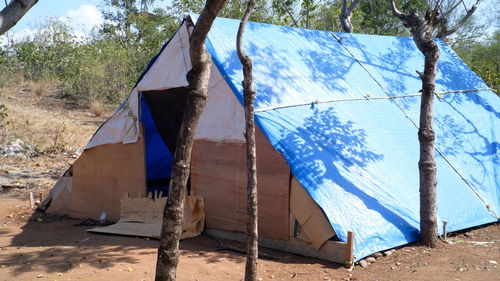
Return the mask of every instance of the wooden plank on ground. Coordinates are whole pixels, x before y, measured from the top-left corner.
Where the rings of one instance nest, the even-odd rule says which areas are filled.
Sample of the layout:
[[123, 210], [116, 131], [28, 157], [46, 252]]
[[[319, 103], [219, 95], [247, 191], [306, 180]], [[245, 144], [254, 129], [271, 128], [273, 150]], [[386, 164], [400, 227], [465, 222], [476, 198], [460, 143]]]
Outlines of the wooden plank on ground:
[[[318, 251], [308, 243], [296, 238], [291, 238], [288, 240], [275, 239], [264, 237], [259, 237], [259, 246], [262, 247], [296, 254], [304, 256], [311, 257], [343, 264], [346, 264], [346, 259], [348, 248], [348, 244], [340, 241], [326, 241]], [[208, 235], [219, 238], [246, 243], [246, 235], [242, 233], [210, 229], [206, 229], [205, 232]]]
[[[121, 200], [121, 216], [119, 221], [113, 225], [102, 227], [98, 227], [87, 230], [89, 232], [124, 235], [144, 237], [159, 238], [161, 231], [163, 214], [163, 210], [167, 199], [166, 197], [154, 199], [143, 197], [132, 198], [126, 197]], [[200, 235], [204, 226], [204, 208], [203, 199], [198, 196], [187, 196], [185, 202], [185, 209], [181, 239], [185, 239], [194, 237]]]
[[[242, 232], [246, 232], [246, 183], [247, 179], [246, 168], [246, 148], [244, 143], [230, 142], [220, 142], [200, 139], [195, 141], [192, 158], [191, 175], [192, 194], [199, 195], [205, 199], [206, 224], [208, 228]], [[256, 134], [257, 144], [258, 193], [259, 207], [259, 232], [262, 236], [285, 240], [289, 238], [289, 183], [290, 171], [288, 166], [281, 156], [270, 144], [262, 133], [258, 129]]]

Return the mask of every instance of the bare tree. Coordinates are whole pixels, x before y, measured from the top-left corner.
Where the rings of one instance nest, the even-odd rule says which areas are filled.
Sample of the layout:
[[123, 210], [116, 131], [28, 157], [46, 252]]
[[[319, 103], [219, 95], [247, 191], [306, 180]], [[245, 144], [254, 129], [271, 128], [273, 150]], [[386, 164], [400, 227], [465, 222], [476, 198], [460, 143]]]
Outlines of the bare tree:
[[[436, 2], [436, 7], [439, 7], [440, 14], [440, 20], [438, 26], [437, 37], [443, 40], [446, 40], [448, 36], [452, 35], [460, 29], [471, 17], [477, 9], [482, 0], [476, 0], [469, 9], [463, 0], [451, 0], [445, 1], [441, 0], [432, 0]], [[459, 7], [463, 7], [465, 14], [458, 16], [457, 20], [452, 27], [449, 27], [451, 15], [459, 9]]]
[[252, 61], [246, 54], [243, 49], [243, 37], [246, 24], [255, 6], [255, 0], [249, 0], [246, 10], [240, 23], [237, 35], [237, 40], [236, 44], [238, 56], [243, 68], [244, 81], [242, 81], [244, 97], [244, 103], [246, 126], [246, 131], [245, 135], [247, 147], [247, 214], [248, 218], [247, 225], [247, 255], [245, 271], [245, 281], [257, 281], [258, 238], [258, 208], [257, 185], [256, 150], [255, 131], [254, 108], [255, 91], [253, 87], [252, 68]]
[[359, 2], [361, 0], [351, 0], [349, 7], [348, 4], [348, 0], [343, 0], [342, 3], [342, 7], [341, 12], [339, 16], [341, 25], [344, 32], [348, 33], [352, 33], [353, 31], [353, 26], [351, 21], [352, 15], [352, 13], [355, 7]]
[[206, 103], [208, 92], [208, 83], [210, 75], [211, 57], [205, 47], [205, 41], [208, 33], [217, 15], [225, 4], [226, 0], [207, 0], [204, 9], [200, 15], [189, 40], [189, 49], [192, 68], [187, 75], [189, 86], [188, 100], [184, 111], [184, 115], [175, 150], [173, 168], [168, 197], [164, 210], [162, 228], [156, 268], [156, 281], [176, 281], [176, 270], [179, 259], [179, 242], [182, 231], [184, 208], [184, 201], [186, 194], [186, 186], [190, 171], [191, 154], [195, 131], [200, 117]]
[[424, 72], [419, 74], [422, 84], [422, 91], [418, 137], [420, 144], [419, 175], [420, 180], [420, 234], [423, 244], [430, 247], [435, 247], [437, 244], [437, 234], [436, 175], [436, 166], [434, 152], [434, 146], [435, 134], [433, 130], [432, 121], [433, 114], [432, 110], [435, 91], [435, 79], [437, 62], [439, 57], [439, 50], [437, 45], [432, 39], [432, 34], [436, 25], [439, 23], [438, 18], [439, 14], [438, 9], [428, 10], [422, 20], [415, 9], [406, 14], [401, 12], [397, 9], [393, 0], [389, 0], [391, 9], [394, 16], [401, 20], [404, 26], [409, 28], [417, 47], [425, 57]]
[[5, 8], [0, 11], [0, 36], [6, 32], [16, 24], [39, 0], [12, 0]]

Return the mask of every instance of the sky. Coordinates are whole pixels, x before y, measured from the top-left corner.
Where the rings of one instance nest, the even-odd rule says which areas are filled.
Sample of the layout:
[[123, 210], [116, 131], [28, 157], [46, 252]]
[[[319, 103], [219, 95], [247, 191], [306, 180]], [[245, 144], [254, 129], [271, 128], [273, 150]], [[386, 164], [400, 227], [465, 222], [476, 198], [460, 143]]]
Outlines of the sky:
[[[76, 36], [83, 36], [89, 32], [94, 26], [102, 24], [103, 20], [102, 14], [99, 10], [100, 0], [68, 0], [64, 1], [58, 0], [40, 0], [34, 7], [30, 9], [26, 15], [9, 31], [9, 36], [12, 37], [16, 40], [32, 34], [44, 23], [47, 18], [54, 18], [64, 20], [74, 31]], [[5, 43], [6, 36], [4, 35], [0, 37], [0, 43]]]
[[[9, 32], [10, 37], [16, 39], [20, 39], [28, 35], [35, 33], [36, 29], [43, 24], [47, 17], [51, 17], [59, 19], [64, 19], [73, 30], [77, 36], [85, 36], [93, 27], [102, 23], [103, 19], [101, 12], [99, 11], [102, 0], [40, 0]], [[496, 4], [500, 3], [500, 0], [484, 0], [481, 4], [476, 12], [479, 19], [484, 14], [492, 9]], [[0, 45], [5, 45], [6, 35], [0, 36]], [[0, 5], [1, 9], [6, 5]], [[466, 0], [470, 2], [475, 0]], [[167, 0], [166, 3], [171, 2]]]
[[66, 17], [71, 20], [72, 27], [78, 29], [83, 27], [84, 28], [100, 24], [103, 20], [98, 7], [101, 1], [99, 0], [68, 0], [64, 1], [58, 0], [40, 0], [34, 7], [30, 9], [26, 15], [19, 21], [17, 25], [13, 27], [12, 32], [18, 32], [24, 29], [31, 28], [35, 28], [44, 22], [47, 17], [52, 17], [57, 18]]

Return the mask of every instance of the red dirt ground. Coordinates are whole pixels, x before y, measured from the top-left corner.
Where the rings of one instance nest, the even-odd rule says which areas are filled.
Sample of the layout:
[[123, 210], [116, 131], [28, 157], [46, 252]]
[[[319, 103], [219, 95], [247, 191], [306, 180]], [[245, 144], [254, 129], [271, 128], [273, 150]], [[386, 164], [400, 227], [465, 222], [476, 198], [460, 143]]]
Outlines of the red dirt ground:
[[[0, 194], [0, 280], [153, 280], [156, 260], [156, 249], [158, 241], [139, 238], [93, 234], [85, 232], [86, 227], [72, 225], [78, 220], [65, 219], [50, 222], [42, 221], [28, 221], [31, 213], [27, 207], [27, 190], [21, 191], [16, 190]], [[350, 272], [341, 265], [270, 250], [261, 250], [274, 259], [260, 259], [258, 268], [260, 280], [500, 280], [500, 224], [493, 224], [453, 236], [449, 239], [453, 244], [440, 243], [438, 248], [432, 250], [416, 245], [410, 245], [394, 251], [392, 255], [380, 257], [365, 269], [357, 266]], [[211, 280], [241, 280], [243, 275], [245, 256], [236, 252], [217, 251], [219, 244], [211, 238], [203, 236], [181, 242], [181, 259], [178, 271], [178, 281]], [[243, 244], [225, 241], [227, 245], [244, 248]]]

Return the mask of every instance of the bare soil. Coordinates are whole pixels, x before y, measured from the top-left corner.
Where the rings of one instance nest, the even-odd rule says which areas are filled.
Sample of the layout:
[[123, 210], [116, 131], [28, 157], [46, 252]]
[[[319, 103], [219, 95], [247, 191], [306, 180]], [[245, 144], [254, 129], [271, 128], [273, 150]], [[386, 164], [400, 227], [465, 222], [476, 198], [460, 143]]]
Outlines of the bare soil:
[[[78, 220], [63, 218], [34, 216], [28, 206], [28, 192], [46, 194], [57, 178], [75, 159], [98, 125], [110, 114], [98, 116], [86, 111], [69, 107], [51, 92], [41, 95], [34, 94], [25, 84], [22, 89], [14, 88], [9, 91], [0, 91], [0, 103], [6, 104], [9, 110], [9, 118], [23, 118], [11, 122], [8, 128], [2, 128], [0, 141], [2, 145], [18, 138], [44, 152], [34, 157], [16, 156], [0, 156], [0, 241], [0, 280], [154, 280], [157, 241], [141, 238], [93, 234], [84, 231], [89, 227], [73, 226]], [[341, 265], [265, 249], [260, 250], [266, 255], [258, 263], [259, 280], [500, 280], [500, 224], [493, 224], [454, 234], [446, 242], [440, 242], [436, 249], [429, 249], [414, 243], [398, 249], [385, 256], [381, 254], [365, 268], [357, 265], [350, 271]], [[178, 270], [178, 280], [204, 281], [227, 280], [242, 280], [245, 263], [245, 255], [234, 251], [220, 250], [220, 242], [206, 236], [181, 241], [181, 258]], [[244, 250], [244, 244], [227, 241], [221, 241], [226, 245]], [[52, 141], [57, 135], [60, 143], [38, 142], [42, 137]], [[52, 129], [50, 124], [56, 127], [65, 124], [63, 133]], [[23, 121], [29, 128], [22, 126]]]

